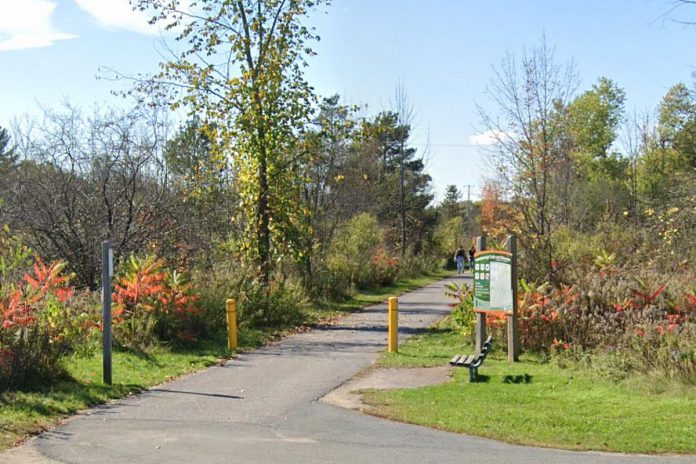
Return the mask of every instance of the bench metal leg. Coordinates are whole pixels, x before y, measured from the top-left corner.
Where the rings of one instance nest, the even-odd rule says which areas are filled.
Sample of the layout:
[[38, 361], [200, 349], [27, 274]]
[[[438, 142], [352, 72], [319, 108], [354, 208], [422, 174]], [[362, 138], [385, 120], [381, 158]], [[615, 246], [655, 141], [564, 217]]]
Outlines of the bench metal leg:
[[470, 367], [469, 370], [470, 378], [470, 382], [475, 382], [477, 378], [477, 368], [475, 367]]

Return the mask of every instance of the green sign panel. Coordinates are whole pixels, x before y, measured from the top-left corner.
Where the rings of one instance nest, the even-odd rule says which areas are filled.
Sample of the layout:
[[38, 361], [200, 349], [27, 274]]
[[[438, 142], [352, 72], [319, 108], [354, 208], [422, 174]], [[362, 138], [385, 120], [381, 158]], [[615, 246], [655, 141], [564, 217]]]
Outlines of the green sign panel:
[[507, 312], [512, 313], [513, 309], [512, 274], [512, 256], [509, 252], [497, 251], [484, 251], [476, 255], [474, 270], [474, 311]]

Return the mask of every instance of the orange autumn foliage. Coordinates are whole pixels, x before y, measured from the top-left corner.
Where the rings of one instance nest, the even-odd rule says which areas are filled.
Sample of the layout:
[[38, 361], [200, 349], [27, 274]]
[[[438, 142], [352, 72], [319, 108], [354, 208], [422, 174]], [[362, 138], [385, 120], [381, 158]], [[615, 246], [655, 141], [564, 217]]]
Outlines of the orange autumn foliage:
[[503, 199], [503, 191], [501, 186], [495, 183], [489, 181], [483, 186], [480, 213], [480, 222], [482, 230], [495, 242], [500, 242], [509, 234], [514, 233], [519, 235], [520, 213], [513, 208], [510, 204]]

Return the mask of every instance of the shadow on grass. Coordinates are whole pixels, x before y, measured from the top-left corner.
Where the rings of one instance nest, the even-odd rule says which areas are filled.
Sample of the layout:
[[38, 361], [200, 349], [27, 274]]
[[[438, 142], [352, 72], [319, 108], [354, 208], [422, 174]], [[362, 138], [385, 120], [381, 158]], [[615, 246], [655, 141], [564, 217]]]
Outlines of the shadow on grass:
[[114, 340], [113, 347], [113, 352], [119, 352], [129, 354], [153, 364], [160, 367], [155, 357], [151, 354], [144, 348], [126, 346], [115, 341]]
[[528, 384], [532, 382], [533, 376], [525, 373], [520, 375], [505, 375], [503, 379], [503, 383], [508, 384]]
[[436, 326], [431, 326], [426, 328], [424, 331], [424, 336], [428, 336], [432, 335], [433, 336], [445, 334], [449, 334], [456, 331], [449, 327], [445, 327], [438, 325], [434, 325]]
[[142, 390], [142, 386], [131, 384], [122, 384], [110, 386], [102, 385], [88, 385], [75, 381], [62, 381], [51, 385], [14, 390], [0, 394], [0, 406], [4, 409], [6, 408], [36, 416], [50, 417], [64, 415], [76, 412], [77, 410], [103, 403], [108, 400], [125, 396], [130, 393]]
[[[226, 335], [220, 334], [216, 334], [212, 336], [213, 337], [197, 340], [194, 342], [172, 344], [167, 347], [169, 352], [176, 354], [192, 354], [202, 356], [228, 357], [231, 354], [227, 348], [227, 340]], [[241, 339], [247, 332], [240, 330], [237, 335]]]
[[471, 383], [489, 383], [491, 379], [491, 377], [487, 375], [478, 374], [475, 379], [470, 382]]

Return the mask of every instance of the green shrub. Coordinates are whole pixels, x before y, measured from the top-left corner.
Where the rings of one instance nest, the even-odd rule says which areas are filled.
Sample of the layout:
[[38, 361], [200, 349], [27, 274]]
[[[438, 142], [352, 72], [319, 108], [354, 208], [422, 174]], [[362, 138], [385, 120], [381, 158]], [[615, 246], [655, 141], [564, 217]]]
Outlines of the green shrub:
[[433, 254], [419, 254], [407, 253], [405, 257], [399, 261], [399, 271], [398, 278], [407, 277], [416, 277], [428, 273], [434, 272], [443, 269], [447, 267], [445, 260]]
[[61, 357], [65, 354], [62, 349], [56, 349], [38, 324], [28, 324], [22, 328], [16, 327], [13, 331], [4, 330], [0, 334], [0, 391], [7, 388], [27, 386], [46, 383], [64, 375], [60, 362]]
[[12, 234], [8, 226], [4, 225], [0, 230], [0, 288], [5, 288], [20, 281], [25, 273], [30, 270], [33, 259], [32, 250], [22, 242], [20, 238]]
[[451, 282], [446, 285], [446, 295], [455, 300], [454, 308], [451, 312], [448, 320], [451, 327], [461, 333], [464, 337], [468, 337], [473, 344], [475, 336], [475, 326], [476, 320], [473, 308], [473, 291], [465, 282], [460, 286], [453, 282]]
[[298, 282], [282, 279], [276, 279], [271, 281], [267, 287], [257, 281], [252, 281], [244, 287], [237, 297], [243, 307], [251, 325], [269, 327], [285, 327], [294, 325], [302, 321], [302, 310], [308, 303], [303, 287]]
[[304, 289], [297, 279], [287, 278], [280, 272], [273, 276], [268, 286], [263, 285], [256, 274], [255, 270], [232, 259], [225, 261], [219, 261], [209, 270], [195, 272], [191, 280], [200, 296], [201, 318], [206, 321], [205, 330], [213, 336], [223, 334], [226, 329], [226, 318], [225, 303], [227, 299], [236, 299], [238, 309], [238, 323], [240, 328], [252, 326], [286, 326], [295, 323], [301, 319], [301, 312], [307, 303], [307, 299]]
[[[375, 217], [366, 213], [361, 213], [339, 228], [332, 243], [332, 247], [327, 259], [327, 267], [330, 273], [335, 276], [345, 276], [351, 286], [364, 287], [372, 287], [371, 263], [376, 251], [382, 240], [382, 232]], [[339, 281], [343, 278], [335, 277], [334, 280]]]
[[596, 352], [591, 358], [589, 366], [600, 374], [601, 376], [617, 382], [627, 379], [637, 371], [635, 364], [635, 358], [630, 352], [622, 351], [607, 351], [605, 352]]
[[346, 271], [339, 267], [330, 268], [325, 261], [317, 261], [314, 266], [310, 281], [307, 285], [312, 296], [319, 299], [326, 299], [340, 301], [350, 297], [353, 290], [351, 283], [350, 277]]
[[626, 333], [622, 342], [622, 351], [630, 356], [634, 368], [643, 373], [660, 372], [668, 377], [696, 385], [696, 324], [689, 323], [676, 326], [661, 324], [648, 324]]

